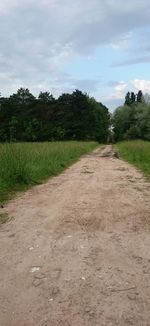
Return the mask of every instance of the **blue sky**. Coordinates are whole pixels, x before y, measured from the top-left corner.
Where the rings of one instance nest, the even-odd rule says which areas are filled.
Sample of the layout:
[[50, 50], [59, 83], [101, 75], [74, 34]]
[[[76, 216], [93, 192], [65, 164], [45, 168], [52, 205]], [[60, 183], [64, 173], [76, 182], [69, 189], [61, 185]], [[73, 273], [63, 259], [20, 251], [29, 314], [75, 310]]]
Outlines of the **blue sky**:
[[0, 91], [2, 95], [7, 95], [17, 91], [18, 87], [28, 87], [35, 96], [41, 91], [47, 90], [57, 97], [63, 92], [70, 92], [76, 88], [78, 88], [92, 96], [106, 105], [111, 110], [123, 103], [125, 95], [128, 90], [137, 92], [140, 88], [145, 93], [150, 93], [150, 0], [134, 0], [130, 1], [114, 0], [37, 0], [0, 0]]

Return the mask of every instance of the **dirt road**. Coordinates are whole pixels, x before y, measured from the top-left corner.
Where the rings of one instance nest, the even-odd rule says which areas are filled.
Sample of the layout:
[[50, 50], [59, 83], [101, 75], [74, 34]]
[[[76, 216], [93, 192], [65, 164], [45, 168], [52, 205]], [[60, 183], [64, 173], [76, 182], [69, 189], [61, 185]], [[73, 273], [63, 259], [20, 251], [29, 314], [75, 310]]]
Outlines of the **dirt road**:
[[10, 202], [3, 210], [9, 213], [13, 220], [0, 228], [0, 326], [122, 326], [126, 325], [143, 326], [150, 326], [150, 184], [131, 166], [121, 160], [110, 157], [111, 147], [107, 145], [105, 149], [96, 151], [83, 157], [74, 165], [58, 177], [53, 178], [45, 184], [33, 188]]

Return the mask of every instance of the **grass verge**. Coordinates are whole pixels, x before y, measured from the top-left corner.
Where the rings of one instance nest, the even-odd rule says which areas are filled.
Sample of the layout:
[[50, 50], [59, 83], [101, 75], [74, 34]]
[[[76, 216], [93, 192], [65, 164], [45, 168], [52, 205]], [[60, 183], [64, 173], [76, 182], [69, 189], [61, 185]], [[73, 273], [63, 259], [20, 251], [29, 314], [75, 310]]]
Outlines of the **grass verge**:
[[4, 144], [0, 144], [0, 204], [7, 200], [11, 198], [17, 191], [25, 190], [33, 185], [42, 183], [50, 177], [55, 176], [61, 172], [73, 163], [82, 155], [98, 147], [98, 143], [94, 142], [79, 142], [72, 141], [68, 142], [30, 143], [20, 143]]
[[148, 179], [150, 179], [150, 142], [146, 141], [138, 140], [134, 140], [136, 141], [127, 141], [121, 142], [116, 145], [119, 150], [121, 157], [137, 167], [137, 168], [141, 170]]

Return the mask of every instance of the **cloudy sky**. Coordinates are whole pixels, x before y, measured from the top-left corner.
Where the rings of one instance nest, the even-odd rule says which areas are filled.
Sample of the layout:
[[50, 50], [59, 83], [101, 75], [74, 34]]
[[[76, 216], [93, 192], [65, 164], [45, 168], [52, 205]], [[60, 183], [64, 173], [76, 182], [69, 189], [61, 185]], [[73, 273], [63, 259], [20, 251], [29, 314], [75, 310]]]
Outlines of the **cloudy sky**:
[[108, 106], [111, 110], [122, 103], [125, 95], [128, 90], [136, 91], [140, 89], [144, 92], [150, 92], [150, 0], [38, 0], [0, 0], [0, 91], [3, 96], [8, 95], [14, 92], [20, 87], [28, 87], [35, 96], [41, 91], [46, 90], [57, 96], [63, 92], [70, 92], [76, 88], [80, 89], [88, 93]]

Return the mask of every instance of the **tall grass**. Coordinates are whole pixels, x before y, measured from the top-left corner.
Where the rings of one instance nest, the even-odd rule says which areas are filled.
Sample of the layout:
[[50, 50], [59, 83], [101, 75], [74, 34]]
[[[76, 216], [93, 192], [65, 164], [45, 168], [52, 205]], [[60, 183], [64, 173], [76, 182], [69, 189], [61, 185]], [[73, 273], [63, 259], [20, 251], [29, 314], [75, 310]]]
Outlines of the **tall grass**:
[[138, 140], [134, 140], [136, 141], [125, 141], [117, 144], [117, 146], [119, 150], [122, 157], [126, 160], [133, 164], [143, 172], [148, 179], [150, 179], [150, 142], [146, 141]]
[[97, 147], [99, 145], [95, 142], [53, 142], [49, 143], [24, 143], [4, 144], [0, 144], [0, 203], [10, 198], [17, 191], [28, 188], [30, 186], [35, 184], [40, 183], [52, 176], [54, 176], [61, 172], [67, 167], [77, 160], [81, 155], [90, 151]]

